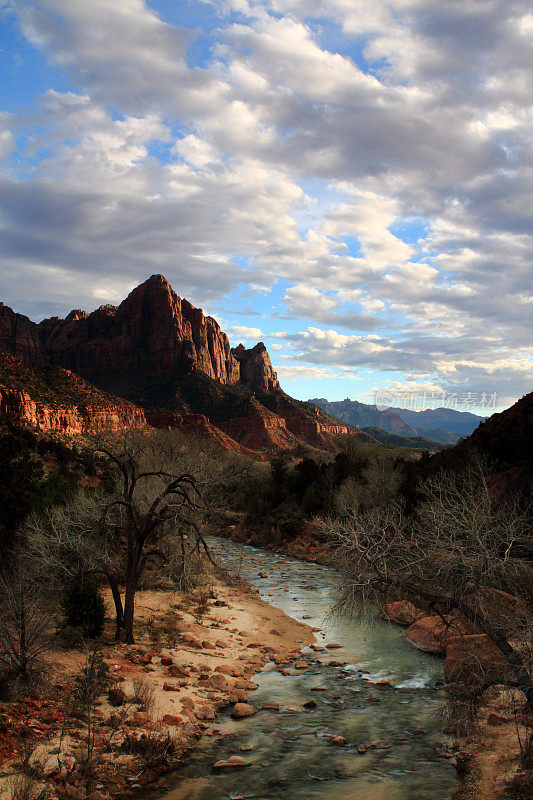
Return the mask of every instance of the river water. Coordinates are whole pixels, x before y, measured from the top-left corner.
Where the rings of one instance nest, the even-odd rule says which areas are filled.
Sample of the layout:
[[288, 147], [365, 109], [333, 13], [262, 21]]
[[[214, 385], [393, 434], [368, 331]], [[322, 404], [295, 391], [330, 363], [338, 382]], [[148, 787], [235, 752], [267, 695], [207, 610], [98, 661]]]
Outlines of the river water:
[[[446, 737], [442, 734], [444, 697], [438, 686], [442, 676], [442, 661], [410, 648], [401, 638], [402, 628], [379, 621], [354, 622], [329, 615], [335, 570], [215, 537], [209, 543], [217, 560], [259, 589], [261, 597], [296, 619], [318, 627], [317, 643], [338, 642], [343, 648], [316, 653], [305, 647], [305, 660], [313, 664], [305, 671], [285, 676], [271, 663], [255, 679], [260, 689], [249, 693], [249, 702], [258, 707], [271, 700], [295, 708], [311, 698], [317, 701], [316, 709], [285, 713], [263, 711], [248, 719], [232, 722], [228, 712], [221, 713], [215, 727], [224, 735], [205, 738], [186, 765], [157, 793], [165, 800], [367, 800], [448, 800], [456, 784], [454, 770], [446, 756]], [[252, 761], [252, 766], [231, 772], [215, 773], [212, 763], [233, 755], [241, 755]], [[340, 748], [330, 743], [335, 736], [344, 736], [349, 744]], [[326, 665], [331, 659], [348, 662], [343, 668]], [[360, 743], [368, 748], [364, 754], [357, 753]], [[393, 688], [377, 685], [386, 678]], [[311, 691], [319, 684], [325, 691]], [[242, 753], [242, 745], [254, 748]], [[264, 571], [268, 578], [257, 576]]]

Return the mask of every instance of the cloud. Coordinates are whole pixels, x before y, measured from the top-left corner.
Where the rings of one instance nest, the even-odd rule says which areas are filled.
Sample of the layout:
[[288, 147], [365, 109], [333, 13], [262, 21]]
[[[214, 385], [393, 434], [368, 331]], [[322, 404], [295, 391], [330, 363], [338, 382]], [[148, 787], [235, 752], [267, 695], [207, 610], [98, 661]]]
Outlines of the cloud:
[[249, 327], [242, 325], [233, 325], [227, 332], [230, 339], [241, 342], [242, 341], [250, 340], [257, 341], [263, 338], [264, 336], [263, 332], [258, 328]]
[[[226, 304], [236, 288], [252, 301], [284, 279], [286, 288], [278, 313], [291, 322], [290, 340], [300, 367], [366, 368], [405, 374], [405, 380], [497, 385], [506, 396], [517, 396], [530, 387], [533, 237], [530, 216], [533, 194], [531, 11], [527, 0], [466, 0], [460, 3], [425, 0], [228, 0], [208, 4], [219, 21], [202, 35], [202, 3], [190, 7], [199, 17], [196, 31], [173, 24], [171, 10], [156, 12], [145, 0], [91, 0], [12, 0], [6, 13], [16, 20], [28, 44], [43, 53], [49, 66], [39, 86], [48, 85], [26, 113], [14, 105], [0, 112], [0, 152], [5, 166], [0, 178], [3, 299], [36, 317], [117, 297], [152, 272], [163, 272], [193, 303], [219, 303], [230, 325], [238, 314]], [[28, 297], [28, 285], [40, 285], [40, 302]], [[31, 61], [20, 76], [32, 87]], [[254, 329], [254, 318], [245, 318], [243, 329]]]

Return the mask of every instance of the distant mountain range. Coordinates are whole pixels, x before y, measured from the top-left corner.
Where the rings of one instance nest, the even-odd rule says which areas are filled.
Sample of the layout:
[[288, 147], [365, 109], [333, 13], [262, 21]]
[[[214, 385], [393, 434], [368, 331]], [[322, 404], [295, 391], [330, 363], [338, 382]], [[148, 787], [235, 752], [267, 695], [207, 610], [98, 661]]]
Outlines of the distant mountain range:
[[334, 417], [356, 427], [379, 429], [398, 436], [410, 438], [420, 437], [442, 444], [453, 444], [463, 437], [470, 435], [486, 418], [467, 412], [460, 412], [453, 409], [444, 408], [416, 411], [399, 408], [379, 409], [374, 405], [365, 404], [348, 398], [344, 400], [331, 402], [324, 398], [316, 398], [308, 401], [318, 406]]

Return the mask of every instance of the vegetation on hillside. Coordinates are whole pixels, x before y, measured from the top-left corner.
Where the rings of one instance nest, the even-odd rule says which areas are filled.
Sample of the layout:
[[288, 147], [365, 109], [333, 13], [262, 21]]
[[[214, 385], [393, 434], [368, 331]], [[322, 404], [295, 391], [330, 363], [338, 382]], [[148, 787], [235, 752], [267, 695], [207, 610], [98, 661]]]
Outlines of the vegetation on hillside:
[[338, 452], [332, 457], [324, 453], [295, 462], [277, 458], [268, 465], [259, 464], [254, 467], [228, 497], [228, 502], [234, 510], [244, 513], [246, 520], [246, 528], [261, 535], [266, 541], [273, 533], [278, 539], [293, 538], [301, 533], [305, 521], [318, 514], [329, 513], [334, 506], [338, 493], [348, 483], [354, 481], [371, 491], [370, 487], [380, 485], [379, 472], [384, 471], [400, 475], [404, 457], [398, 450], [388, 450], [380, 446], [363, 443], [354, 435], [338, 436]]
[[363, 427], [361, 430], [371, 436], [386, 447], [392, 447], [396, 448], [403, 447], [418, 452], [426, 452], [424, 451], [435, 452], [443, 449], [447, 446], [422, 436], [408, 437], [390, 433], [381, 429], [373, 427]]

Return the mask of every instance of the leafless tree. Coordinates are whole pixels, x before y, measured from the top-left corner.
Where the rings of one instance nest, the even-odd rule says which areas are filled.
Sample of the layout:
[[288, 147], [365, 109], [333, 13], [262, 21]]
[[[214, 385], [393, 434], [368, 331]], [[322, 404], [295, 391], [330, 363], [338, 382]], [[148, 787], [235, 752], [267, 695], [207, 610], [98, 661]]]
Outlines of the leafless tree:
[[117, 489], [109, 495], [100, 490], [92, 494], [82, 493], [70, 507], [50, 510], [44, 516], [30, 518], [26, 527], [28, 542], [36, 557], [57, 573], [71, 576], [79, 572], [99, 572], [107, 578], [115, 604], [117, 641], [123, 633], [126, 643], [133, 643], [135, 595], [141, 578], [148, 564], [165, 564], [171, 552], [177, 547], [184, 560], [191, 551], [207, 550], [200, 526], [202, 510], [200, 478], [183, 464], [192, 454], [182, 451], [172, 440], [158, 435], [146, 436], [137, 435], [98, 442], [94, 450], [95, 455], [111, 466], [117, 476]]
[[[427, 482], [423, 488], [424, 500], [416, 519], [406, 518], [398, 501], [372, 507], [362, 512], [356, 500], [343, 504], [340, 518], [324, 520], [321, 527], [337, 545], [337, 558], [344, 575], [338, 606], [349, 610], [380, 601], [385, 596], [407, 597], [423, 603], [441, 617], [457, 610], [471, 623], [488, 636], [509, 663], [510, 682], [525, 692], [529, 708], [533, 708], [531, 617], [532, 610], [527, 590], [532, 578], [530, 566], [523, 556], [530, 542], [529, 516], [513, 498], [497, 497], [485, 464], [481, 459], [476, 459], [461, 474], [443, 473]], [[512, 597], [501, 596], [497, 591], [509, 593]]]
[[51, 646], [50, 635], [55, 616], [54, 611], [49, 602], [47, 594], [26, 561], [16, 554], [8, 568], [0, 574], [0, 677], [5, 687], [11, 691], [16, 691], [19, 685], [29, 682], [36, 677], [42, 664], [42, 656]]

